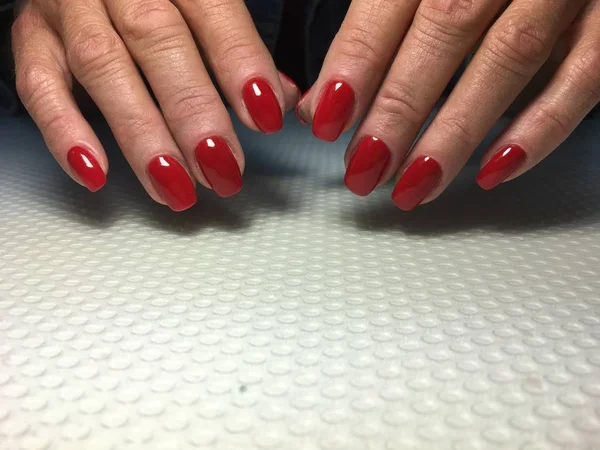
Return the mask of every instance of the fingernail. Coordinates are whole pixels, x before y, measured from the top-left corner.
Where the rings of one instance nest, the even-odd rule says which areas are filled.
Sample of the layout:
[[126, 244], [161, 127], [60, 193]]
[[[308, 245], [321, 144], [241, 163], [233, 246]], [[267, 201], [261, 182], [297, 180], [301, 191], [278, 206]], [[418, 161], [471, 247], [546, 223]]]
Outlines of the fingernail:
[[240, 169], [232, 151], [224, 139], [217, 137], [210, 137], [202, 141], [196, 148], [195, 153], [196, 159], [203, 174], [216, 194], [222, 197], [229, 197], [239, 192], [242, 187], [242, 179]]
[[324, 141], [331, 142], [337, 140], [344, 130], [353, 114], [355, 98], [354, 92], [348, 84], [342, 81], [333, 81], [328, 84], [322, 95], [313, 119], [313, 134], [318, 138]]
[[346, 171], [345, 179], [345, 183], [348, 189], [355, 194], [361, 196], [366, 196], [372, 192], [378, 185], [389, 162], [391, 155], [389, 148], [382, 141], [375, 137], [367, 136], [362, 139], [357, 146], [351, 158]]
[[243, 88], [243, 100], [252, 118], [256, 125], [263, 133], [270, 134], [278, 132], [283, 126], [283, 116], [280, 104], [272, 88], [266, 80], [261, 78], [256, 78], [247, 82]]
[[481, 170], [477, 176], [476, 180], [480, 187], [486, 190], [490, 190], [498, 186], [519, 169], [526, 159], [526, 153], [520, 146], [514, 145], [510, 145], [499, 150]]
[[67, 158], [69, 164], [81, 182], [92, 192], [96, 192], [102, 188], [106, 183], [106, 175], [100, 165], [89, 150], [79, 147], [73, 147], [68, 151]]
[[162, 198], [172, 210], [179, 212], [190, 208], [195, 204], [197, 200], [195, 187], [184, 167], [173, 157], [166, 155], [162, 155], [156, 157], [151, 160], [148, 166], [148, 171], [154, 186]]
[[295, 114], [297, 119], [299, 123], [303, 125], [307, 125], [308, 123], [302, 116], [300, 110], [300, 108], [305, 100], [309, 94], [311, 90], [312, 89], [308, 89], [302, 96], [298, 102], [295, 108]]
[[392, 197], [395, 204], [401, 209], [405, 211], [409, 211], [415, 209], [438, 185], [441, 179], [442, 173], [440, 165], [431, 157], [418, 157], [406, 170], [398, 182], [393, 192]]

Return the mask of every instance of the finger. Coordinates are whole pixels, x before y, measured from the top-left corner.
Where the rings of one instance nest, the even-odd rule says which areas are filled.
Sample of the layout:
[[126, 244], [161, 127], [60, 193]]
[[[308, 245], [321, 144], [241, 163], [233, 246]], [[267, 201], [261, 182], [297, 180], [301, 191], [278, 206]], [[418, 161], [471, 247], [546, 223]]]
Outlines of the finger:
[[288, 76], [282, 72], [279, 72], [279, 76], [282, 86], [284, 94], [285, 104], [285, 110], [286, 112], [294, 109], [298, 102], [300, 97], [300, 91], [298, 87], [294, 81]]
[[512, 123], [497, 139], [494, 145], [483, 158], [484, 164], [477, 178], [478, 184], [485, 190], [493, 189], [503, 182], [517, 177], [531, 169], [556, 149], [575, 129], [586, 116], [600, 101], [600, 2], [595, 2], [580, 26], [582, 32], [576, 41], [573, 49], [546, 88]]
[[17, 91], [25, 107], [39, 128], [50, 151], [61, 166], [73, 179], [93, 192], [100, 190], [105, 184], [108, 164], [103, 148], [88, 122], [84, 119], [71, 94], [70, 79], [64, 48], [58, 37], [35, 9], [27, 6], [15, 21], [12, 30], [13, 52], [15, 59]]
[[[195, 1], [173, 0], [201, 45], [205, 59], [213, 71], [224, 94], [239, 118], [247, 127], [267, 133], [275, 133], [283, 127], [283, 113], [286, 109], [285, 94], [275, 65], [253, 22], [243, 0]], [[157, 5], [163, 2], [155, 1]]]
[[170, 130], [196, 179], [222, 197], [234, 195], [241, 189], [244, 164], [243, 152], [235, 134], [229, 115], [204, 65], [192, 36], [178, 9], [168, 1], [149, 2], [145, 0], [108, 0], [106, 4], [110, 15], [131, 54], [144, 73], [157, 99]]
[[195, 187], [187, 172], [183, 158], [160, 112], [154, 103], [125, 46], [113, 27], [103, 5], [97, 0], [87, 0], [64, 9], [57, 27], [61, 34], [67, 50], [67, 60], [74, 75], [90, 95], [108, 122], [123, 153], [148, 193], [158, 202], [165, 203], [175, 211], [186, 210], [196, 203]]
[[492, 127], [547, 60], [558, 37], [574, 19], [585, 0], [515, 0], [491, 28], [461, 79], [432, 123], [416, 144], [410, 156], [400, 170], [401, 176], [392, 195], [394, 201], [400, 209], [409, 210], [436, 197], [445, 189]]
[[329, 142], [337, 140], [341, 133], [353, 125], [368, 107], [406, 31], [410, 25], [419, 0], [396, 1], [382, 0], [354, 0], [351, 4], [345, 19], [329, 50], [319, 77], [309, 94], [300, 104], [297, 111], [303, 122], [313, 124], [313, 132], [317, 138]]
[[[479, 39], [504, 2], [496, 0], [483, 0], [476, 2], [451, 2], [436, 0], [423, 0], [417, 11], [413, 22], [368, 114], [363, 121], [350, 145], [346, 157], [348, 164], [346, 175], [346, 186], [357, 195], [367, 195], [379, 184], [388, 181], [398, 168], [426, 119], [463, 60]], [[377, 139], [377, 151], [373, 151], [373, 139]]]

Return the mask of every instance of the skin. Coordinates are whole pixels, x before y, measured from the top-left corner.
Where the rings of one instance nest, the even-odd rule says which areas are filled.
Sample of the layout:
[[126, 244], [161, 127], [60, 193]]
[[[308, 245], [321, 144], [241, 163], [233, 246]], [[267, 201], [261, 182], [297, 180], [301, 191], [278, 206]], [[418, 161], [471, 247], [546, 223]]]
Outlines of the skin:
[[[520, 145], [526, 152], [526, 162], [506, 180], [514, 179], [531, 169], [560, 145], [600, 100], [600, 0], [404, 0], [354, 0], [339, 33], [331, 46], [318, 80], [298, 106], [297, 113], [302, 121], [311, 123], [325, 86], [332, 80], [343, 80], [355, 91], [355, 107], [346, 129], [360, 123], [346, 154], [347, 164], [361, 139], [366, 136], [375, 136], [389, 147], [392, 156], [380, 180], [379, 186], [394, 177], [399, 178], [416, 158], [426, 156], [434, 158], [442, 168], [442, 180], [424, 199], [423, 204], [436, 199], [455, 177], [495, 123], [549, 60], [559, 58], [558, 68], [545, 87], [516, 117], [483, 157], [482, 167], [505, 145]], [[418, 133], [464, 58], [475, 51], [473, 59], [432, 123], [415, 143]]]
[[[194, 180], [211, 188], [194, 159], [194, 150], [200, 141], [210, 136], [220, 136], [228, 143], [242, 172], [244, 168], [244, 156], [227, 111], [209, 75], [212, 71], [230, 106], [247, 127], [258, 130], [242, 98], [242, 88], [247, 81], [260, 76], [270, 84], [283, 111], [293, 107], [299, 96], [296, 86], [280, 74], [260, 37], [242, 0], [174, 0], [25, 0], [20, 3], [12, 31], [18, 93], [28, 111], [40, 129], [50, 150], [63, 169], [79, 182], [67, 160], [67, 152], [74, 146], [84, 147], [95, 157], [104, 172], [108, 172], [108, 161], [101, 144], [75, 102], [72, 93], [74, 83], [80, 83], [104, 115], [129, 163], [149, 195], [159, 203], [166, 203], [151, 182], [147, 169], [149, 161], [159, 155], [167, 155], [176, 159]], [[143, 74], [157, 100], [156, 104], [144, 82]]]

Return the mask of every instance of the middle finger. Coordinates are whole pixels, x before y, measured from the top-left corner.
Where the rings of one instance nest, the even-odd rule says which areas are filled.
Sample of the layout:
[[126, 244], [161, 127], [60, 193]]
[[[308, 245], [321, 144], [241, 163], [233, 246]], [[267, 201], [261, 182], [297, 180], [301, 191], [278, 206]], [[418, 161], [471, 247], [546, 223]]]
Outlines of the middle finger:
[[109, 13], [134, 58], [141, 68], [158, 100], [169, 127], [196, 178], [207, 187], [211, 188], [220, 196], [229, 196], [238, 192], [242, 185], [243, 155], [228, 113], [204, 66], [190, 31], [178, 10], [171, 2], [164, 0], [106, 0]]

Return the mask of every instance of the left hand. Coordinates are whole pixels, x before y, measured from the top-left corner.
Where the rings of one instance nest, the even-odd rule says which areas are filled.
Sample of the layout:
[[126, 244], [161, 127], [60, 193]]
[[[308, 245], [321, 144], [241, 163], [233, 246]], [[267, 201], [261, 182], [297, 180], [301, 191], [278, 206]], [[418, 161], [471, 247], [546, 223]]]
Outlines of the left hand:
[[[346, 186], [357, 195], [366, 195], [398, 173], [399, 179], [392, 197], [399, 209], [410, 210], [439, 196], [457, 174], [496, 122], [558, 49], [563, 52], [559, 67], [539, 95], [516, 117], [486, 154], [477, 181], [483, 189], [490, 189], [531, 169], [561, 144], [600, 100], [600, 0], [353, 0], [345, 20], [329, 51], [319, 78], [309, 93], [301, 101], [296, 110], [300, 118], [312, 124], [314, 134], [322, 140], [333, 141], [364, 116], [346, 154]], [[421, 128], [461, 63], [476, 48], [473, 59], [434, 120], [407, 155]]]

